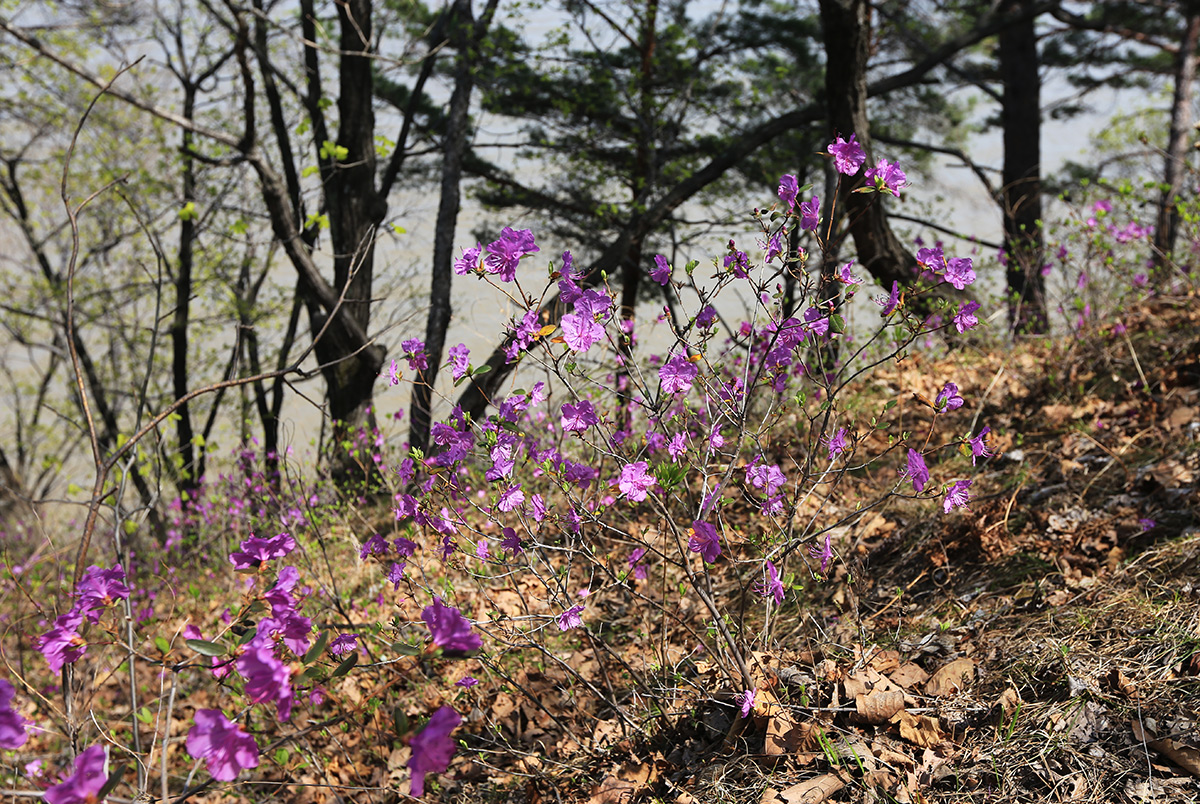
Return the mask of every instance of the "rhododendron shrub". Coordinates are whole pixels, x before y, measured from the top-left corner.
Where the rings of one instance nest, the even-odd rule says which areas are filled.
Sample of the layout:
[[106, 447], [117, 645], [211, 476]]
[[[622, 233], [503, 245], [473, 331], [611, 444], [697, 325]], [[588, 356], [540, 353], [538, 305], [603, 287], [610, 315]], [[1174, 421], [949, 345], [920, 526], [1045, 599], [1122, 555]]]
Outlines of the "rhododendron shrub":
[[[410, 747], [411, 795], [423, 795], [428, 777], [449, 769], [462, 731], [458, 702], [489, 674], [504, 675], [506, 657], [527, 649], [579, 681], [580, 695], [613, 696], [560, 656], [585, 642], [599, 661], [615, 661], [642, 693], [669, 694], [647, 667], [630, 666], [604, 618], [614, 600], [635, 601], [665, 619], [684, 604], [704, 614], [689, 649], [714, 663], [749, 715], [756, 694], [745, 656], [768, 637], [755, 624], [797, 606], [796, 578], [821, 583], [840, 569], [836, 532], [890, 497], [915, 498], [951, 517], [970, 507], [973, 475], [992, 454], [986, 422], [974, 432], [954, 429], [972, 400], [961, 378], [929, 376], [927, 387], [908, 389], [924, 406], [911, 431], [891, 431], [885, 415], [893, 400], [868, 410], [847, 401], [864, 374], [936, 333], [951, 339], [978, 326], [986, 310], [966, 295], [978, 276], [971, 258], [938, 246], [920, 251], [912, 285], [868, 290], [865, 272], [849, 260], [818, 270], [832, 232], [809, 188], [785, 174], [773, 205], [756, 210], [744, 237], [736, 237], [708, 264], [673, 265], [658, 254], [645, 269], [674, 301], [654, 322], [665, 342], [647, 353], [604, 276], [578, 271], [569, 252], [547, 258], [533, 230], [504, 228], [494, 240], [465, 247], [455, 273], [508, 290], [516, 303], [502, 347], [517, 376], [477, 419], [456, 408], [430, 428], [430, 449], [390, 455], [382, 432], [361, 430], [355, 443], [390, 497], [394, 516], [358, 536], [350, 553], [370, 580], [345, 592], [336, 580], [321, 587], [313, 577], [331, 546], [322, 533], [323, 497], [258, 473], [251, 455], [218, 484], [236, 492], [223, 512], [203, 492], [174, 519], [176, 550], [200, 517], [226, 530], [222, 572], [237, 580], [238, 595], [224, 612], [205, 611], [170, 639], [121, 629], [134, 621], [133, 600], [146, 594], [125, 575], [130, 564], [87, 568], [66, 612], [47, 613], [36, 642], [48, 669], [66, 678], [103, 646], [121, 646], [129, 663], [143, 662], [148, 650], [161, 677], [206, 687], [205, 707], [190, 714], [186, 751], [216, 782], [231, 782], [260, 768], [265, 732], [288, 735], [315, 721], [315, 709], [339, 703], [338, 679], [407, 662], [414, 675], [446, 681], [439, 692], [421, 691], [430, 719], [418, 730], [397, 714], [395, 737]], [[901, 203], [908, 180], [900, 165], [885, 159], [865, 168], [865, 154], [852, 134], [827, 146], [839, 175], [889, 203]], [[104, 754], [99, 745], [85, 749], [58, 800], [96, 795]], [[406, 382], [431, 359], [421, 341], [410, 338], [384, 374], [390, 386]], [[854, 509], [839, 507], [836, 493], [850, 472], [869, 467], [880, 484]], [[25, 722], [6, 707], [13, 696], [0, 686], [0, 746], [19, 745]], [[450, 348], [447, 363], [456, 384], [483, 374], [462, 345]], [[538, 301], [556, 293], [562, 317], [544, 317]], [[740, 583], [746, 596], [718, 594], [717, 577]], [[730, 319], [732, 295], [748, 301], [745, 318]], [[630, 724], [625, 698], [606, 704]], [[745, 599], [761, 607], [761, 618], [743, 616]], [[472, 665], [437, 676], [456, 662]]]

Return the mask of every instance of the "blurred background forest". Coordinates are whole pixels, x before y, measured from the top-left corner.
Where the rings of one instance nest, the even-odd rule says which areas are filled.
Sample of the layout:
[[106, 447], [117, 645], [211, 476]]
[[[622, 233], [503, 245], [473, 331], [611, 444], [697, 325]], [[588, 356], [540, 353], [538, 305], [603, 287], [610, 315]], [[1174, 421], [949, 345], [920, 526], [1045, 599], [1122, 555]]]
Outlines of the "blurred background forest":
[[[1063, 302], [1074, 276], [1050, 270], [1054, 227], [1117, 195], [1140, 229], [1137, 281], [1165, 289], [1195, 269], [1190, 237], [1177, 235], [1192, 224], [1195, 81], [1200, 3], [1171, 0], [1090, 3], [1049, 0], [928, 1], [457, 0], [444, 6], [397, 0], [160, 0], [33, 2], [5, 0], [0, 11], [0, 238], [0, 484], [6, 509], [85, 496], [93, 462], [122, 479], [121, 517], [145, 521], [161, 536], [165, 502], [195, 495], [212, 466], [252, 452], [274, 471], [287, 448], [302, 449], [334, 479], [362, 475], [357, 435], [378, 425], [418, 448], [428, 444], [430, 421], [456, 404], [477, 415], [509, 375], [503, 345], [508, 301], [452, 269], [461, 249], [494, 239], [504, 225], [535, 231], [541, 267], [569, 248], [587, 283], [619, 288], [621, 315], [637, 329], [675, 301], [647, 276], [656, 253], [676, 264], [718, 257], [755, 208], [772, 204], [780, 174], [792, 173], [820, 199], [833, 236], [810, 270], [854, 259], [884, 288], [913, 281], [917, 235], [970, 252], [1000, 304], [989, 307], [992, 332], [1017, 339], [1062, 331], [1100, 308]], [[852, 135], [877, 159], [898, 159], [918, 190], [876, 204], [840, 185], [822, 151], [835, 135]], [[424, 341], [429, 358], [410, 396], [387, 390], [387, 368], [411, 337]], [[488, 372], [456, 387], [439, 375], [448, 347], [462, 340]], [[562, 311], [551, 294], [541, 299], [544, 322]]]

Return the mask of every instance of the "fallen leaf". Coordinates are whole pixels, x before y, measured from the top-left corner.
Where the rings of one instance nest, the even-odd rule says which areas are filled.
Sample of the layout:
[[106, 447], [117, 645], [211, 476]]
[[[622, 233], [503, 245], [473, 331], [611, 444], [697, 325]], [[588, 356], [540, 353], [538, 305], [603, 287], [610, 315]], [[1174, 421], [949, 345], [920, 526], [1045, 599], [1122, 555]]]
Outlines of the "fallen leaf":
[[1134, 720], [1131, 724], [1135, 738], [1162, 754], [1194, 776], [1200, 779], [1200, 749], [1181, 741], [1167, 738], [1159, 739], [1138, 721]]
[[942, 744], [945, 739], [937, 720], [925, 715], [914, 715], [906, 711], [901, 711], [890, 721], [899, 724], [901, 738], [920, 747], [929, 748]]
[[845, 783], [837, 776], [833, 774], [825, 774], [779, 791], [767, 788], [764, 792], [761, 800], [762, 804], [819, 804], [844, 787]]
[[998, 698], [997, 705], [1001, 714], [1004, 719], [1010, 718], [1019, 708], [1023, 701], [1015, 688], [1010, 686], [1003, 691]]
[[856, 696], [855, 701], [857, 712], [861, 721], [868, 724], [877, 725], [887, 722], [900, 711], [904, 708], [904, 693], [898, 690], [887, 691], [875, 690], [870, 693]]
[[975, 663], [973, 659], [963, 657], [952, 661], [937, 670], [926, 685], [926, 693], [931, 696], [940, 697], [951, 695], [964, 689], [967, 682], [974, 679], [975, 671]]
[[911, 662], [906, 662], [887, 675], [892, 682], [902, 689], [908, 689], [917, 685], [923, 684], [929, 679], [929, 675], [925, 670], [915, 663]]

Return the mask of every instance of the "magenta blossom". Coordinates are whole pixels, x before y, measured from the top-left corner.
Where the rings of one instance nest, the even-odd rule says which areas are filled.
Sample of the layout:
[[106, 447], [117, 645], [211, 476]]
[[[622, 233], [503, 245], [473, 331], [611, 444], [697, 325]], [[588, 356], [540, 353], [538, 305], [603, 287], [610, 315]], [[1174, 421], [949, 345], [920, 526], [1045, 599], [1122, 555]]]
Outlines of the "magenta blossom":
[[692, 535], [687, 546], [693, 552], [700, 553], [706, 563], [714, 563], [720, 555], [722, 551], [718, 534], [715, 527], [711, 524], [697, 520], [693, 522]]
[[847, 429], [843, 427], [839, 429], [832, 437], [823, 436], [821, 440], [828, 448], [828, 456], [831, 461], [838, 455], [845, 451], [847, 447], [846, 439]]
[[986, 439], [991, 430], [990, 426], [986, 426], [973, 438], [969, 439], [968, 444], [972, 454], [972, 464], [975, 465], [978, 457], [989, 457], [993, 454], [986, 444]]
[[459, 657], [482, 648], [482, 641], [479, 635], [472, 632], [470, 624], [458, 609], [444, 605], [440, 597], [435, 596], [433, 604], [423, 609], [421, 617], [431, 631], [431, 641], [441, 649], [445, 655]]
[[680, 353], [662, 366], [659, 373], [661, 385], [663, 392], [672, 395], [690, 390], [694, 381], [698, 374], [698, 367], [684, 355]]
[[87, 644], [77, 632], [82, 624], [82, 616], [73, 608], [71, 611], [56, 618], [54, 627], [37, 639], [35, 645], [46, 659], [52, 671], [60, 672], [64, 664], [73, 664], [86, 653]]
[[95, 745], [81, 752], [75, 758], [75, 772], [61, 783], [48, 788], [44, 794], [44, 800], [50, 804], [94, 804], [98, 801], [97, 796], [106, 783], [108, 774], [106, 749], [100, 745]]
[[975, 312], [980, 309], [980, 303], [976, 301], [970, 301], [961, 305], [953, 318], [954, 325], [958, 332], [962, 333], [978, 325], [978, 319], [975, 315]]
[[93, 565], [87, 569], [78, 586], [79, 598], [76, 604], [77, 609], [86, 616], [87, 620], [94, 624], [99, 621], [100, 609], [110, 607], [120, 600], [128, 600], [130, 591], [126, 583], [125, 571], [120, 564], [115, 564], [112, 569], [105, 570]]
[[954, 410], [962, 407], [964, 403], [964, 399], [959, 394], [957, 385], [952, 382], [947, 382], [935, 398], [935, 407], [940, 411], [945, 411]]
[[510, 282], [514, 280], [517, 266], [522, 258], [540, 251], [530, 230], [516, 230], [504, 226], [500, 238], [487, 245], [488, 253], [484, 260], [485, 271], [497, 275], [502, 282]]
[[834, 158], [836, 171], [842, 174], [850, 176], [855, 175], [862, 166], [866, 159], [866, 154], [861, 146], [857, 141], [853, 133], [848, 141], [843, 140], [841, 136], [836, 137], [835, 141], [828, 146], [827, 151]]
[[899, 288], [898, 281], [893, 280], [890, 296], [886, 298], [881, 297], [875, 300], [882, 308], [881, 315], [885, 317], [889, 315], [897, 309], [899, 305]]
[[797, 177], [791, 174], [785, 174], [780, 177], [778, 189], [778, 196], [782, 201], [788, 205], [789, 210], [794, 208], [798, 196], [799, 188]]
[[748, 717], [753, 710], [755, 699], [755, 690], [745, 690], [743, 694], [739, 696], [741, 704], [740, 709], [740, 718]]
[[898, 196], [902, 188], [908, 184], [906, 176], [897, 163], [892, 163], [882, 158], [875, 167], [868, 168], [864, 174], [867, 181], [874, 181], [877, 189]]
[[452, 378], [456, 380], [460, 379], [465, 375], [469, 368], [469, 348], [461, 343], [456, 346], [451, 347], [448, 351], [448, 363], [451, 368]]
[[359, 634], [353, 633], [345, 633], [340, 635], [330, 642], [328, 649], [330, 653], [340, 658], [357, 650]]
[[810, 557], [821, 562], [820, 567], [820, 571], [823, 575], [827, 573], [829, 565], [832, 560], [834, 555], [831, 544], [832, 534], [826, 534], [822, 548], [814, 546], [810, 548], [809, 553]]
[[403, 341], [401, 345], [410, 369], [416, 371], [423, 371], [428, 369], [428, 358], [425, 345], [423, 341], [414, 338]]
[[591, 317], [578, 313], [573, 313], [562, 316], [561, 325], [564, 340], [568, 347], [574, 351], [582, 353], [587, 351], [597, 342], [603, 339], [605, 334], [603, 326]]
[[782, 605], [785, 597], [785, 591], [777, 568], [771, 561], [767, 560], [764, 567], [765, 575], [763, 582], [757, 588], [760, 594], [764, 597], [770, 596], [774, 598], [776, 605]]
[[565, 402], [561, 408], [561, 426], [565, 432], [585, 432], [589, 427], [599, 424], [599, 418], [592, 403], [586, 400], [582, 400], [575, 404]]
[[189, 754], [196, 760], [203, 759], [212, 778], [219, 781], [233, 781], [241, 770], [258, 767], [260, 751], [255, 740], [238, 725], [228, 720], [219, 709], [202, 709], [195, 712], [195, 723], [188, 733], [185, 743]]
[[281, 533], [276, 536], [266, 539], [253, 536], [241, 543], [241, 550], [230, 554], [230, 558], [236, 570], [261, 570], [267, 561], [286, 556], [296, 548], [296, 541], [288, 533]]
[[863, 280], [859, 277], [854, 275], [851, 271], [851, 267], [854, 263], [854, 259], [841, 266], [837, 274], [837, 279], [844, 284], [851, 286], [861, 284]]
[[455, 681], [455, 686], [461, 687], [467, 689], [477, 685], [479, 681], [473, 677], [465, 676], [456, 682]]
[[412, 773], [410, 795], [417, 798], [423, 795], [425, 776], [430, 773], [440, 773], [446, 770], [455, 751], [455, 744], [450, 735], [461, 722], [459, 714], [451, 707], [443, 706], [434, 713], [427, 724], [411, 741], [412, 753], [408, 765]]
[[952, 258], [947, 260], [946, 265], [945, 281], [951, 284], [958, 290], [964, 290], [966, 286], [975, 281], [976, 275], [972, 267], [972, 262], [970, 258]]
[[810, 201], [801, 203], [800, 207], [801, 219], [801, 226], [802, 230], [811, 231], [816, 231], [819, 226], [820, 218], [820, 205], [819, 196], [813, 195]]
[[648, 473], [648, 462], [644, 461], [626, 464], [622, 469], [617, 487], [633, 501], [638, 502], [645, 500], [649, 491], [655, 484], [655, 478]]
[[18, 714], [12, 704], [15, 694], [15, 690], [10, 682], [0, 678], [0, 748], [8, 750], [15, 750], [25, 744], [28, 736], [26, 730], [28, 722]]
[[569, 608], [560, 614], [556, 619], [556, 623], [559, 629], [564, 632], [575, 628], [579, 628], [583, 626], [581, 614], [584, 609], [584, 604], [578, 604]]
[[915, 491], [919, 493], [923, 492], [925, 487], [929, 480], [930, 474], [923, 457], [920, 452], [910, 448], [907, 454], [908, 461], [904, 476], [911, 479]]
[[453, 267], [454, 273], [460, 275], [466, 275], [476, 270], [479, 266], [480, 256], [482, 248], [478, 242], [473, 248], [463, 250], [462, 256], [454, 262]]
[[651, 269], [650, 274], [652, 280], [660, 285], [665, 286], [668, 284], [671, 274], [671, 267], [664, 256], [660, 254], [653, 257], [655, 267]]
[[963, 480], [957, 482], [947, 491], [943, 506], [945, 513], [949, 513], [954, 507], [966, 507], [969, 500], [968, 490], [972, 483], [972, 480]]
[[506, 513], [512, 511], [519, 507], [525, 501], [525, 496], [520, 484], [516, 484], [502, 491], [498, 499], [497, 508], [501, 511]]
[[247, 645], [246, 651], [239, 657], [236, 664], [238, 671], [245, 679], [245, 691], [248, 698], [255, 703], [275, 701], [279, 718], [285, 721], [290, 718], [293, 696], [290, 681], [290, 672], [287, 666], [275, 656], [272, 643], [267, 639], [260, 636]]

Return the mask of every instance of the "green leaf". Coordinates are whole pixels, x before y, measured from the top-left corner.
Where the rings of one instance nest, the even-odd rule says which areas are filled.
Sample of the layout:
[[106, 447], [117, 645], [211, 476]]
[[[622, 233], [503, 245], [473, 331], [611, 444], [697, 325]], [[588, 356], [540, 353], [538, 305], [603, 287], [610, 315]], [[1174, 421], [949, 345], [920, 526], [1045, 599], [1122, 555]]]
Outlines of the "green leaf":
[[330, 679], [338, 678], [347, 674], [359, 661], [359, 654], [356, 652], [350, 654], [330, 675]]
[[162, 636], [156, 636], [154, 639], [154, 644], [163, 655], [167, 654], [170, 650], [170, 643]]
[[185, 644], [192, 650], [202, 655], [210, 657], [216, 657], [223, 656], [226, 652], [225, 646], [221, 644], [204, 640], [196, 639], [186, 639]]
[[330, 631], [326, 630], [321, 632], [313, 646], [307, 651], [302, 660], [302, 664], [310, 664], [320, 657], [324, 652], [328, 644]]
[[489, 373], [493, 368], [489, 365], [484, 365], [475, 370], [472, 374], [472, 376], [477, 376]]
[[420, 654], [423, 650], [422, 646], [411, 645], [401, 642], [396, 642], [391, 645], [391, 651], [397, 655], [408, 656], [415, 656]]
[[198, 217], [198, 213], [196, 211], [194, 202], [189, 201], [178, 211], [178, 216], [181, 221], [193, 221]]
[[148, 707], [143, 706], [135, 715], [138, 721], [148, 726], [153, 720], [153, 716]]
[[302, 171], [302, 178], [307, 178], [314, 175], [318, 174], [320, 170], [319, 166], [313, 165], [305, 167]]
[[290, 751], [285, 747], [280, 747], [275, 753], [274, 757], [276, 762], [281, 765], [285, 765], [290, 757]]
[[402, 736], [407, 734], [409, 730], [409, 721], [404, 709], [400, 706], [395, 706], [392, 711], [393, 721], [397, 736]]
[[336, 162], [344, 161], [349, 155], [348, 148], [339, 145], [327, 139], [322, 145], [318, 153], [322, 159], [331, 159]]

